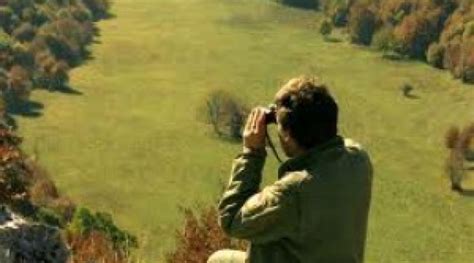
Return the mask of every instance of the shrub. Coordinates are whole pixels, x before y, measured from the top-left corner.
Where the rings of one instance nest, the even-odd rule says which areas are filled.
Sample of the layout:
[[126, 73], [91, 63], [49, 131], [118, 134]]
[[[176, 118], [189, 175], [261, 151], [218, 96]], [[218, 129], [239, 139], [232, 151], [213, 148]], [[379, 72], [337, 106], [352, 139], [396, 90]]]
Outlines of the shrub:
[[319, 29], [320, 34], [326, 37], [330, 35], [332, 31], [332, 26], [331, 22], [326, 19], [325, 19], [321, 22], [320, 27], [320, 31]]
[[69, 227], [70, 231], [75, 234], [88, 235], [96, 231], [102, 233], [113, 243], [114, 249], [121, 251], [126, 255], [128, 255], [131, 249], [137, 247], [138, 243], [136, 237], [123, 230], [119, 229], [114, 223], [111, 216], [106, 213], [96, 212], [94, 215], [88, 208], [77, 208], [73, 216], [73, 219]]
[[354, 43], [366, 45], [370, 45], [372, 41], [372, 37], [375, 30], [376, 24], [376, 19], [375, 14], [370, 6], [363, 4], [356, 4], [350, 9], [349, 24], [349, 29], [351, 40]]
[[35, 217], [36, 221], [42, 223], [58, 227], [62, 227], [65, 223], [61, 215], [58, 214], [58, 213], [51, 209], [44, 207], [40, 207], [37, 211], [35, 215]]
[[35, 37], [36, 33], [36, 29], [33, 25], [28, 22], [24, 22], [26, 23], [23, 23], [17, 28], [12, 32], [12, 36], [19, 41], [23, 42], [27, 41], [29, 42]]
[[9, 30], [12, 23], [12, 17], [13, 13], [11, 9], [8, 7], [3, 6], [1, 7], [0, 8], [0, 27], [4, 30]]
[[427, 52], [426, 57], [428, 63], [434, 67], [442, 69], [443, 67], [445, 49], [443, 45], [435, 42], [430, 45]]
[[67, 18], [63, 18], [40, 28], [40, 37], [43, 38], [49, 49], [56, 59], [67, 61], [69, 65], [76, 65], [80, 63], [84, 54], [85, 46], [90, 40], [93, 37], [86, 32], [81, 24], [75, 20]]
[[325, 2], [324, 7], [325, 11], [327, 15], [330, 19], [333, 25], [337, 27], [342, 27], [347, 25], [350, 5], [351, 1], [339, 0], [330, 0]]
[[68, 64], [64, 61], [58, 61], [48, 52], [41, 52], [43, 53], [38, 53], [35, 59], [36, 60], [37, 70], [34, 77], [35, 84], [41, 87], [51, 89], [51, 90], [60, 89], [64, 87], [68, 81], [68, 74], [69, 68]]
[[46, 178], [41, 178], [33, 183], [29, 190], [30, 199], [32, 203], [38, 206], [44, 206], [48, 205], [51, 201], [59, 197], [58, 191], [54, 183], [50, 180]]
[[15, 43], [12, 47], [12, 62], [13, 64], [21, 66], [30, 72], [34, 70], [35, 66], [34, 56], [30, 49], [28, 45], [23, 44], [19, 43]]
[[101, 19], [107, 17], [109, 8], [110, 8], [110, 4], [109, 0], [82, 0], [84, 4], [90, 11], [95, 19]]
[[400, 48], [398, 51], [404, 54], [408, 55], [413, 58], [424, 58], [426, 50], [429, 44], [429, 28], [426, 20], [422, 17], [418, 15], [414, 14], [409, 15], [404, 17], [403, 21], [396, 27], [394, 32], [395, 38]]
[[461, 156], [458, 152], [454, 151], [451, 151], [447, 158], [446, 165], [445, 164], [446, 174], [451, 182], [451, 186], [452, 190], [458, 191], [462, 191], [462, 182], [465, 177], [465, 173], [464, 169], [463, 160]]
[[449, 128], [445, 135], [445, 146], [449, 149], [454, 149], [457, 147], [460, 136], [460, 132], [459, 127], [455, 126], [453, 126]]
[[393, 32], [393, 28], [388, 26], [382, 28], [376, 32], [373, 36], [372, 43], [375, 49], [386, 52], [392, 51], [396, 50], [396, 42], [394, 38]]
[[227, 136], [233, 139], [241, 139], [242, 134], [241, 133], [247, 109], [236, 97], [222, 90], [217, 90], [210, 93], [207, 98], [205, 104], [206, 118], [208, 123], [212, 125], [216, 134], [220, 136]]
[[462, 43], [459, 36], [456, 38], [448, 42], [447, 46], [445, 51], [443, 64], [444, 68], [449, 69], [454, 76], [457, 77], [461, 77], [462, 73], [462, 64], [461, 60], [462, 56]]
[[34, 5], [34, 1], [32, 0], [8, 0], [8, 5], [15, 13], [20, 14], [22, 13], [23, 9], [30, 7]]
[[2, 30], [0, 30], [0, 51], [8, 51], [11, 47], [13, 43], [12, 39], [11, 39], [10, 35], [9, 35]]
[[125, 263], [129, 262], [126, 257], [119, 252], [114, 249], [112, 243], [104, 233], [97, 231], [93, 231], [87, 235], [83, 235], [75, 233], [69, 232], [66, 235], [67, 242], [69, 245], [72, 254], [68, 262], [71, 263], [98, 262], [103, 263]]
[[471, 143], [474, 139], [474, 122], [473, 124], [466, 126], [462, 131], [459, 136], [459, 150], [461, 153], [465, 154], [470, 150]]
[[217, 210], [213, 207], [207, 209], [201, 210], [198, 214], [194, 214], [190, 209], [184, 209], [185, 220], [183, 230], [176, 232], [177, 243], [175, 250], [167, 255], [167, 262], [172, 263], [179, 263], [183, 262], [192, 263], [199, 263], [206, 262], [211, 254], [221, 249], [232, 249], [245, 250], [246, 246], [247, 246], [245, 242], [231, 239], [221, 230], [217, 222]]
[[15, 203], [27, 200], [28, 196], [27, 190], [28, 184], [28, 176], [27, 172], [24, 168], [22, 160], [22, 152], [18, 149], [22, 139], [7, 128], [2, 125], [0, 128], [0, 199], [0, 203], [14, 206]]
[[30, 74], [27, 69], [22, 66], [18, 65], [13, 65], [8, 74], [8, 80], [10, 89], [14, 96], [13, 100], [14, 99], [19, 99], [18, 103], [19, 102], [27, 99], [32, 88]]

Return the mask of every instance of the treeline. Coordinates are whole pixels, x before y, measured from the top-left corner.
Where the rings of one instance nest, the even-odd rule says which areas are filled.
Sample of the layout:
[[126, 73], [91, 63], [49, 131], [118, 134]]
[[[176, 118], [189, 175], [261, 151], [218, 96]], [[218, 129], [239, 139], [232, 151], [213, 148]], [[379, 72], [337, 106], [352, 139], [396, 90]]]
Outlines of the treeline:
[[88, 56], [87, 45], [91, 43], [96, 32], [94, 22], [107, 16], [109, 5], [108, 0], [0, 0], [0, 88], [1, 96], [8, 107], [16, 107], [26, 100], [33, 88], [44, 88], [52, 90], [59, 90], [67, 87], [68, 77], [68, 71], [73, 67], [78, 65]]
[[408, 58], [422, 60], [437, 68], [449, 70], [455, 78], [460, 78], [465, 82], [474, 83], [474, 0], [468, 0], [275, 0], [284, 3], [299, 6], [308, 6], [322, 11], [326, 14], [326, 18], [322, 24], [322, 32], [327, 33], [328, 23], [333, 27], [346, 29], [351, 41], [357, 44], [371, 46], [378, 50], [382, 51], [387, 58], [399, 59]]
[[325, 10], [334, 26], [347, 27], [352, 42], [364, 45], [371, 45], [375, 48], [391, 55], [423, 60], [435, 67], [451, 71], [454, 76], [466, 82], [474, 82], [474, 15], [473, 2], [469, 0], [365, 0], [361, 1], [331, 1], [325, 6]]

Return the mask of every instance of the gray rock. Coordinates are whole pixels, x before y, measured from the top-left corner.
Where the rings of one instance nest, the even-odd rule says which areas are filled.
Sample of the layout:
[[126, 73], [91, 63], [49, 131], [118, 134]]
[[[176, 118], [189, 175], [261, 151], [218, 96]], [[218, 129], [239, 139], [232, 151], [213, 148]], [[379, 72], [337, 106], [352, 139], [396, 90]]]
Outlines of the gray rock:
[[28, 222], [20, 216], [16, 215], [4, 207], [0, 207], [0, 263], [66, 263], [69, 255], [67, 247], [61, 238], [59, 229], [48, 225], [32, 223]]

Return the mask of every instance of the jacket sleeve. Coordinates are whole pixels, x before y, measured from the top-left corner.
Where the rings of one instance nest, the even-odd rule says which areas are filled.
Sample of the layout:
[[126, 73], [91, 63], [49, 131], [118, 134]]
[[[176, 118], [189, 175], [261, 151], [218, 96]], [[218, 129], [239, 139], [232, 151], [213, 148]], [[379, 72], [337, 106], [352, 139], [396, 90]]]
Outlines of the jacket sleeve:
[[219, 205], [219, 223], [222, 229], [230, 236], [248, 240], [254, 243], [264, 243], [280, 239], [294, 232], [297, 226], [298, 208], [295, 203], [297, 198], [297, 189], [302, 176], [297, 173], [289, 174], [281, 179], [259, 191], [262, 175], [263, 166], [265, 161], [265, 153], [246, 153], [238, 156], [233, 163], [230, 182], [224, 193]]

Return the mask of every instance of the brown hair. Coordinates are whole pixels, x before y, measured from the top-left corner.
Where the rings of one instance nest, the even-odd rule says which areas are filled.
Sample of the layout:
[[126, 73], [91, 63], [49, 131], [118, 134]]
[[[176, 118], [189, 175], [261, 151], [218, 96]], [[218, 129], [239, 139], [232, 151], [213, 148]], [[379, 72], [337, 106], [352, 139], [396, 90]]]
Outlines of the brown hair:
[[291, 135], [301, 147], [308, 149], [325, 142], [337, 135], [338, 130], [337, 126], [338, 118], [338, 106], [334, 99], [330, 94], [327, 87], [318, 80], [320, 79], [301, 76], [303, 77], [294, 78], [289, 81], [280, 89], [276, 95], [277, 113], [277, 117], [284, 130], [288, 130]]

